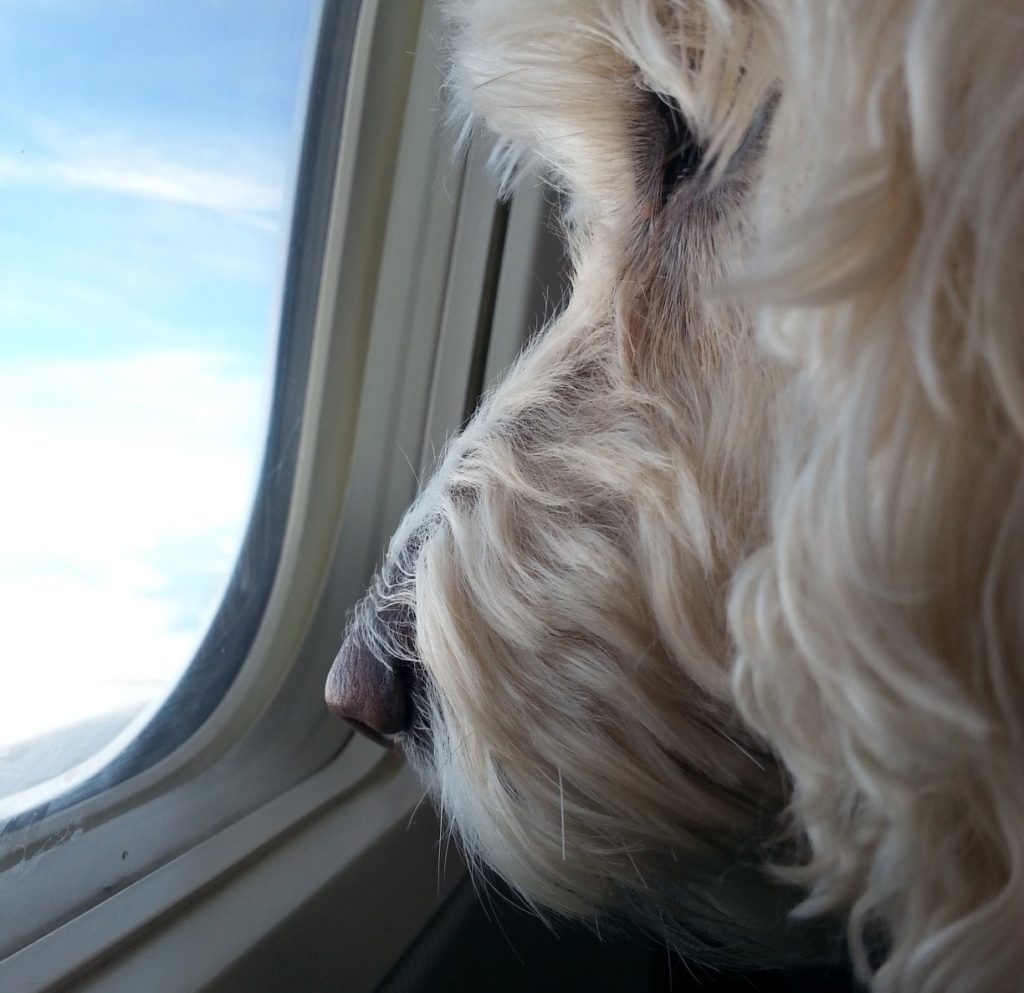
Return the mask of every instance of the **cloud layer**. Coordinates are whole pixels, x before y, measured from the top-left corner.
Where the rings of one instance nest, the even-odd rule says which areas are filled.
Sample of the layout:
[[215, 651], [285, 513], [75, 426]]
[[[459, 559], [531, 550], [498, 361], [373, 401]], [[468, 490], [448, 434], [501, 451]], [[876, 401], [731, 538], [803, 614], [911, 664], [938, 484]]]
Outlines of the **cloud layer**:
[[6, 458], [5, 486], [0, 489], [0, 602], [4, 603], [5, 692], [0, 697], [0, 746], [162, 695], [175, 680], [202, 637], [233, 564], [252, 501], [265, 427], [264, 383], [247, 371], [239, 371], [228, 357], [186, 352], [145, 353], [122, 359], [78, 363], [36, 362], [0, 369], [0, 447]]

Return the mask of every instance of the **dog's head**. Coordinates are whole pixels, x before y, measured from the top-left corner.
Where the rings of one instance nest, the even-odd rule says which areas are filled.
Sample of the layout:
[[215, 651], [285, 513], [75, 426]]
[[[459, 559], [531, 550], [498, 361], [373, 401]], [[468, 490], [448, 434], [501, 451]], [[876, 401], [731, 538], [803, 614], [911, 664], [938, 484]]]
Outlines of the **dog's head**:
[[730, 702], [725, 590], [740, 559], [763, 539], [777, 371], [754, 352], [749, 315], [721, 291], [748, 237], [751, 189], [763, 154], [774, 96], [769, 74], [756, 77], [724, 54], [702, 54], [716, 26], [642, 4], [626, 20], [573, 3], [455, 6], [455, 88], [522, 154], [534, 153], [553, 165], [568, 196], [574, 274], [572, 298], [457, 437], [395, 537], [372, 591], [359, 608], [329, 682], [328, 695], [334, 709], [377, 734], [397, 739], [430, 782], [471, 856], [485, 860], [537, 905], [582, 914], [626, 904], [650, 919], [680, 922], [676, 937], [735, 945], [780, 926], [786, 911], [760, 873], [760, 846], [783, 802], [783, 778], [763, 746], [744, 728]]
[[454, 95], [467, 121], [483, 121], [501, 140], [497, 163], [512, 178], [523, 155], [539, 159], [565, 194], [574, 286], [570, 301], [455, 439], [397, 535], [372, 592], [360, 606], [330, 678], [327, 696], [334, 710], [405, 746], [457, 828], [470, 855], [492, 865], [534, 903], [581, 915], [622, 905], [656, 923], [683, 948], [768, 963], [796, 950], [779, 932], [789, 895], [757, 871], [789, 800], [817, 909], [854, 907], [853, 946], [862, 963], [887, 957], [878, 989], [930, 989], [928, 976], [1014, 976], [1006, 920], [1024, 915], [1024, 897], [1009, 888], [1024, 859], [1021, 788], [1020, 571], [1024, 365], [1017, 326], [1024, 302], [1018, 262], [1024, 251], [1022, 21], [1009, 0], [996, 0], [984, 18], [966, 1], [873, 0], [857, 6], [805, 0], [461, 0], [451, 3]]

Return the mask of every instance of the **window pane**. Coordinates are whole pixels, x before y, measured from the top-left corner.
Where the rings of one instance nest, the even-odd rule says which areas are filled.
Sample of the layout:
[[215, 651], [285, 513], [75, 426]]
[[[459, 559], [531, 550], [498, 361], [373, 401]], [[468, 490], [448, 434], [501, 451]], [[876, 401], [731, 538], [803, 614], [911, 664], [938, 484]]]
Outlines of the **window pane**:
[[36, 801], [82, 777], [78, 763], [101, 764], [125, 744], [175, 686], [210, 623], [237, 556], [252, 502], [266, 433], [281, 279], [305, 97], [300, 91], [319, 7], [315, 0], [203, 0], [179, 5], [156, 0], [13, 0], [5, 5], [0, 45], [0, 439], [6, 469], [0, 493], [0, 666], [0, 816], [27, 804], [17, 793], [60, 775], [36, 791]]

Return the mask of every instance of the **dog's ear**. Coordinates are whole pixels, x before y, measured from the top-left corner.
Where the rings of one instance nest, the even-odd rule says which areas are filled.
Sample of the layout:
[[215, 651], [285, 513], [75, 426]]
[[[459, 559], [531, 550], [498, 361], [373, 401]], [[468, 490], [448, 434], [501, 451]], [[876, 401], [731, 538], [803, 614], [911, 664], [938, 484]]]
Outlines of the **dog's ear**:
[[855, 960], [868, 964], [884, 949], [876, 990], [1007, 990], [1020, 987], [1024, 797], [1019, 773], [1024, 766], [1024, 341], [1020, 328], [1024, 304], [1024, 23], [1017, 0], [964, 1], [937, 4], [887, 1], [851, 5], [803, 3], [792, 39], [792, 76], [781, 97], [775, 142], [761, 179], [776, 204], [760, 229], [767, 286], [759, 339], [791, 363], [767, 545], [752, 555], [732, 586], [731, 629], [738, 647], [733, 685], [745, 717], [771, 741], [794, 781], [793, 821], [811, 845], [805, 878], [814, 890], [803, 910], [855, 901], [850, 930]]

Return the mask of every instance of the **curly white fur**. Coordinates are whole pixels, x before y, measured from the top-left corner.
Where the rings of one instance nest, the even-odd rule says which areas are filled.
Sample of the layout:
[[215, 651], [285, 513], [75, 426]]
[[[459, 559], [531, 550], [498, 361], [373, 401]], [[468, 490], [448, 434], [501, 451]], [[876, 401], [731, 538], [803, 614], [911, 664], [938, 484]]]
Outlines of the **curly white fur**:
[[[483, 123], [504, 140], [499, 164], [510, 181], [523, 154], [539, 159], [568, 196], [573, 297], [454, 442], [398, 534], [372, 595], [358, 610], [353, 630], [384, 661], [404, 660], [423, 675], [418, 726], [404, 737], [473, 855], [490, 863], [536, 905], [582, 915], [623, 906], [653, 923], [685, 951], [764, 965], [828, 953], [784, 917], [798, 899], [764, 865], [811, 889], [801, 912], [847, 914], [853, 957], [876, 991], [1009, 991], [1024, 973], [1024, 740], [1024, 472], [1024, 17], [1013, 0], [653, 0], [454, 0], [452, 91], [469, 128]], [[666, 185], [673, 148], [659, 101], [679, 108], [702, 161]], [[415, 620], [413, 632], [380, 621], [398, 611]]]
[[[850, 939], [864, 973], [881, 924], [884, 961], [872, 980], [876, 991], [1009, 991], [1024, 984], [1024, 755], [1021, 736], [1024, 668], [1024, 459], [1024, 13], [1015, 2], [890, 2], [847, 4], [794, 3], [785, 16], [795, 26], [774, 145], [763, 176], [760, 288], [763, 342], [791, 362], [797, 374], [781, 412], [769, 541], [744, 565], [732, 592], [729, 618], [740, 650], [733, 680], [742, 712], [772, 742], [794, 780], [793, 810], [813, 853], [799, 875], [813, 887], [806, 909], [851, 906]], [[796, 174], [802, 180], [783, 208], [771, 196]]]

